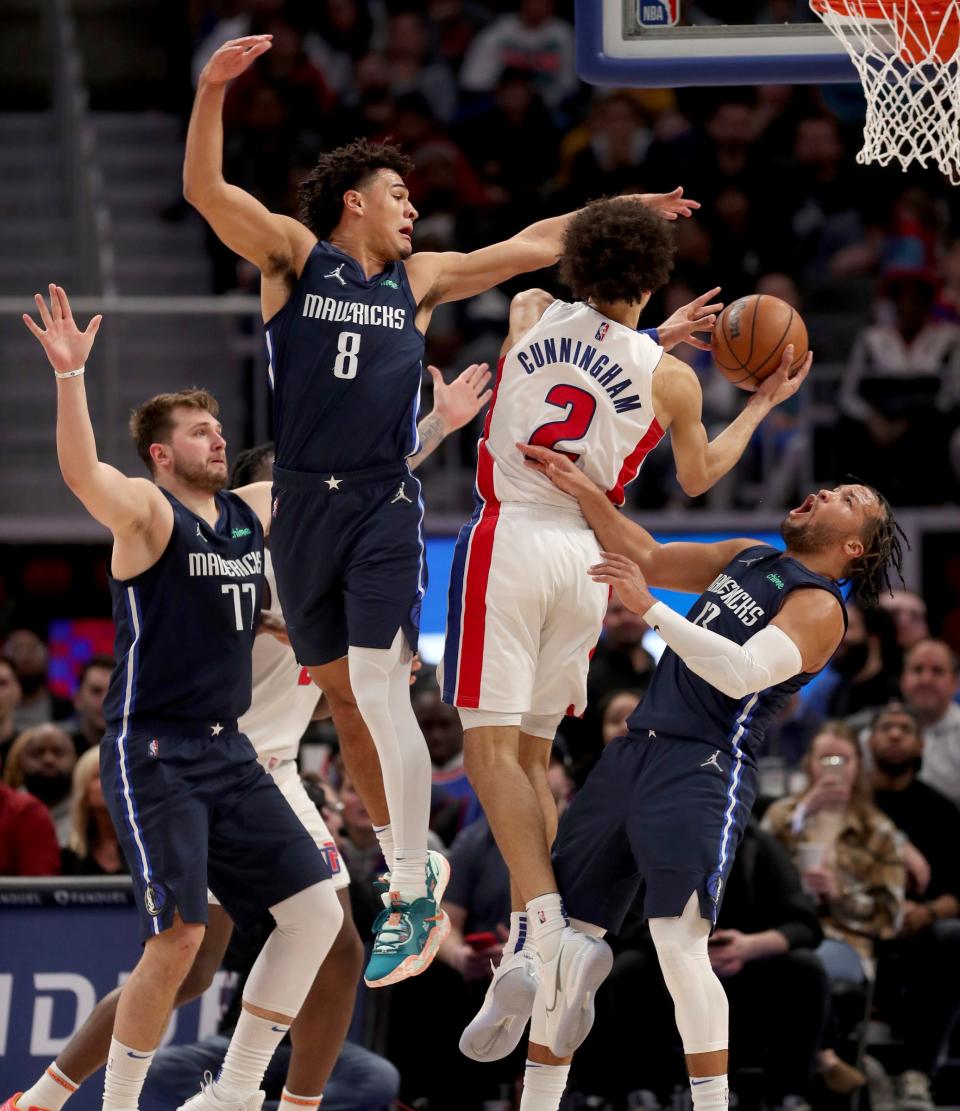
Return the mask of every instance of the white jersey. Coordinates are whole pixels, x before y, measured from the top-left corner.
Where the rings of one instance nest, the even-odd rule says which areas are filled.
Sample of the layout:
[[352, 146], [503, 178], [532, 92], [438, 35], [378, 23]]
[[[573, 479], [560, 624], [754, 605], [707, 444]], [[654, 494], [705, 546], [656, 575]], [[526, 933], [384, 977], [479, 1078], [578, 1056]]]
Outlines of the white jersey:
[[624, 501], [624, 487], [635, 478], [643, 459], [664, 435], [655, 417], [652, 400], [653, 374], [664, 352], [649, 336], [609, 319], [584, 302], [553, 301], [536, 324], [502, 358], [494, 397], [478, 450], [477, 490], [487, 504], [518, 502], [578, 509], [576, 500], [556, 488], [545, 476], [526, 466], [516, 442], [540, 444], [576, 456], [579, 467], [619, 506]]
[[[250, 708], [239, 720], [239, 729], [251, 740], [261, 764], [269, 771], [285, 760], [296, 760], [300, 740], [310, 722], [321, 693], [297, 662], [293, 649], [265, 633], [256, 637], [253, 650], [252, 698]], [[269, 549], [265, 549], [264, 576], [270, 592], [270, 603], [267, 613], [282, 618], [274, 572]]]

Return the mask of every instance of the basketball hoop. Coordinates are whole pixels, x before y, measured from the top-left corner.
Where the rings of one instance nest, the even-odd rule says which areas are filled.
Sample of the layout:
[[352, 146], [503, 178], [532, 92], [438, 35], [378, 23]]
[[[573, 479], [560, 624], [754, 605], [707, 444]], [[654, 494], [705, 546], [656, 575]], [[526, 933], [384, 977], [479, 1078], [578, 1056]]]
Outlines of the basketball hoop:
[[911, 163], [935, 164], [953, 184], [960, 184], [960, 0], [809, 0], [812, 9], [843, 44], [862, 81], [867, 104], [863, 149], [857, 154], [857, 162], [885, 165], [897, 160], [905, 171]]

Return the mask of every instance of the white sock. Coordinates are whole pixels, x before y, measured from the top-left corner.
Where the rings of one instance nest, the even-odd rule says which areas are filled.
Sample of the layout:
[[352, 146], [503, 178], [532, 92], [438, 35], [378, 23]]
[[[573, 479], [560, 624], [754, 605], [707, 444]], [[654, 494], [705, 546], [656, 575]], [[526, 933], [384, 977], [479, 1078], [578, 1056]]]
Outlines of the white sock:
[[725, 1111], [728, 1106], [728, 1076], [724, 1075], [709, 1077], [691, 1077], [690, 1080], [694, 1111]]
[[398, 846], [395, 851], [395, 867], [391, 872], [390, 891], [399, 893], [403, 901], [408, 903], [427, 895], [426, 878], [427, 851], [407, 850]]
[[386, 866], [388, 872], [392, 873], [395, 865], [395, 856], [392, 826], [389, 824], [379, 827], [374, 825], [373, 829], [377, 837]]
[[154, 1051], [135, 1050], [121, 1043], [114, 1037], [111, 1041], [105, 1075], [104, 1086], [103, 1111], [126, 1111], [137, 1108], [140, 1094], [150, 1065], [154, 1056]]
[[289, 1030], [289, 1024], [262, 1018], [243, 1008], [215, 1083], [216, 1093], [230, 1099], [241, 1100], [258, 1091], [267, 1068], [280, 1042]]
[[540, 1064], [526, 1060], [523, 1091], [519, 1111], [557, 1111], [566, 1086], [570, 1065], [558, 1065]]
[[524, 949], [534, 949], [533, 940], [529, 930], [526, 912], [512, 911], [510, 915], [510, 928], [508, 937], [502, 948], [505, 956], [520, 952]]
[[309, 1111], [318, 1107], [322, 1103], [323, 1094], [312, 1096], [304, 1096], [292, 1094], [285, 1085], [282, 1092], [279, 1111]]
[[22, 1111], [27, 1111], [31, 1108], [41, 1108], [47, 1111], [60, 1111], [69, 1098], [77, 1089], [79, 1085], [73, 1081], [57, 1067], [56, 1062], [52, 1062], [33, 1086], [22, 1093], [16, 1105]]
[[554, 957], [560, 945], [562, 931], [569, 923], [559, 893], [553, 892], [538, 897], [526, 904], [528, 926], [532, 931], [534, 944], [542, 960], [546, 962]]

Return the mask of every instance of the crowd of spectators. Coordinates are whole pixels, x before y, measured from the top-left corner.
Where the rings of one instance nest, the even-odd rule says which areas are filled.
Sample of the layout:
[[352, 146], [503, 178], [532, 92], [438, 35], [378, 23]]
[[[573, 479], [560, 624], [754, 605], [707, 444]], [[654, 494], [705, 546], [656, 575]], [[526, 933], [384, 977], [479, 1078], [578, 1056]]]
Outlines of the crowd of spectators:
[[[323, 0], [317, 4], [289, 0], [209, 1], [195, 5], [193, 79], [219, 44], [241, 34], [270, 32], [274, 47], [230, 87], [225, 106], [225, 174], [276, 211], [297, 215], [297, 188], [321, 151], [359, 136], [398, 141], [416, 162], [408, 184], [420, 218], [414, 231], [416, 248], [467, 250], [508, 236], [535, 219], [575, 208], [596, 196], [683, 188], [704, 205], [695, 218], [677, 225], [678, 257], [670, 286], [654, 298], [645, 315], [649, 325], [716, 284], [726, 301], [760, 290], [786, 299], [806, 316], [817, 361], [816, 379], [793, 408], [764, 428], [734, 478], [711, 493], [709, 505], [752, 504], [761, 485], [768, 503], [790, 501], [797, 483], [851, 471], [880, 486], [895, 504], [939, 504], [960, 501], [960, 242], [960, 205], [936, 173], [901, 174], [854, 164], [865, 108], [852, 87], [782, 86], [664, 90], [593, 90], [576, 79], [570, 0]], [[564, 294], [554, 274], [546, 272], [435, 313], [428, 338], [428, 360], [450, 372], [474, 360], [494, 361], [505, 331], [506, 295], [535, 282]], [[739, 393], [712, 371], [709, 354], [681, 347], [703, 380], [708, 427], [720, 428], [739, 407]], [[664, 453], [654, 453], [630, 496], [642, 507], [686, 505]], [[217, 291], [254, 288], [257, 275], [209, 236]], [[472, 466], [476, 428], [467, 428], [426, 464], [426, 477]], [[798, 18], [797, 4], [753, 5], [755, 19]], [[438, 497], [457, 502], [449, 484], [438, 483]], [[720, 17], [706, 4], [698, 19]]]
[[[931, 636], [922, 600], [900, 590], [879, 610], [853, 616], [842, 652], [770, 733], [770, 743], [760, 759], [762, 795], [731, 875], [709, 955], [731, 1002], [731, 1078], [744, 1107], [791, 1108], [827, 1105], [869, 1085], [873, 1105], [904, 1111], [928, 1111], [938, 1090], [949, 1091], [950, 1073], [943, 1068], [960, 1002], [960, 866], [960, 668], [948, 644]], [[508, 874], [462, 764], [462, 734], [457, 713], [442, 703], [432, 667], [420, 668], [410, 694], [434, 764], [430, 844], [449, 855], [453, 873], [444, 904], [454, 927], [434, 966], [418, 979], [377, 993], [359, 987], [349, 1050], [341, 1066], [349, 1090], [372, 1093], [356, 1110], [399, 1096], [410, 1106], [425, 1109], [511, 1107], [523, 1050], [495, 1066], [478, 1067], [457, 1052], [458, 1035], [478, 1006], [508, 930], [510, 902]], [[112, 660], [95, 656], [82, 668], [72, 703], [54, 698], [39, 663], [47, 649], [38, 636], [20, 629], [7, 636], [17, 652], [0, 655], [0, 726], [5, 734], [0, 792], [0, 875], [112, 876], [127, 870], [100, 789], [97, 741], [103, 730], [102, 702]], [[637, 916], [630, 916], [614, 943], [615, 969], [599, 997], [597, 1027], [574, 1063], [569, 1107], [625, 1108], [666, 1106], [683, 1080], [682, 1054], [649, 932]], [[608, 743], [621, 733], [656, 664], [641, 623], [614, 599], [590, 674], [591, 711], [581, 720], [565, 719], [555, 741], [549, 779], [561, 812]], [[372, 883], [385, 867], [370, 818], [336, 754], [336, 736], [321, 722], [305, 737], [304, 775], [350, 869], [353, 915], [363, 937], [381, 907]], [[404, 1010], [446, 1015], [427, 1058], [414, 1028], [394, 1018], [398, 991]], [[191, 1062], [171, 1046], [156, 1082], [164, 1090]], [[37, 703], [58, 717], [35, 722]], [[190, 1052], [215, 1054], [219, 1040]]]

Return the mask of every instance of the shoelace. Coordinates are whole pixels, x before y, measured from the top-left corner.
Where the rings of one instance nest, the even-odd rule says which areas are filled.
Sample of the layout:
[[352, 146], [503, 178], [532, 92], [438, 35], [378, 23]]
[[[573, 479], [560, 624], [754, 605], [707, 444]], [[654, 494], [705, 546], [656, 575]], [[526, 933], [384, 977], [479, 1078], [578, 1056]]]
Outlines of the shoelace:
[[377, 920], [378, 929], [376, 942], [374, 947], [376, 951], [392, 953], [408, 942], [412, 935], [412, 930], [408, 921], [406, 912], [392, 908], [381, 913]]

